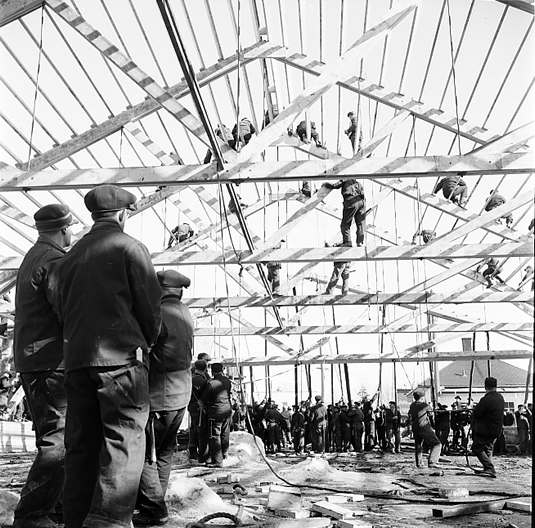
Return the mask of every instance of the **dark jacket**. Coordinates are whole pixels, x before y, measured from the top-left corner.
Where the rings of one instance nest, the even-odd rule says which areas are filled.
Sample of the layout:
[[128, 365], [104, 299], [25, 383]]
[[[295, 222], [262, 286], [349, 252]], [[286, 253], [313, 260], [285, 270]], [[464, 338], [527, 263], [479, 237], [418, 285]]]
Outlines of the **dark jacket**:
[[453, 176], [448, 176], [441, 179], [436, 185], [432, 193], [435, 194], [442, 189], [445, 196], [451, 193], [455, 188], [459, 187], [463, 187], [467, 186], [461, 176], [455, 175], [451, 175]]
[[426, 402], [420, 401], [413, 401], [410, 406], [408, 414], [411, 421], [412, 429], [416, 431], [430, 427], [434, 426], [433, 425], [430, 414], [431, 408]]
[[199, 413], [199, 402], [201, 399], [203, 393], [207, 386], [209, 379], [208, 373], [195, 370], [192, 376], [191, 385], [191, 397], [188, 406], [188, 411], [194, 414]]
[[149, 377], [150, 401], [151, 411], [165, 411], [185, 408], [191, 396], [191, 376], [190, 369], [192, 358], [194, 324], [189, 310], [181, 301], [180, 290], [164, 288], [161, 305], [162, 313], [162, 325], [157, 341], [151, 351]]
[[354, 201], [358, 199], [364, 199], [364, 189], [360, 182], [355, 179], [346, 179], [344, 180], [340, 180], [332, 185], [332, 189], [341, 189], [341, 191], [344, 201]]
[[231, 380], [221, 373], [215, 373], [213, 379], [209, 381], [205, 390], [202, 395], [201, 399], [205, 406], [208, 417], [217, 420], [221, 420], [230, 416], [231, 412], [231, 403], [230, 399], [231, 385]]
[[348, 415], [350, 418], [352, 427], [355, 428], [359, 429], [364, 427], [364, 415], [362, 411], [359, 407], [355, 407], [355, 408], [349, 411]]
[[313, 426], [325, 425], [327, 420], [327, 410], [323, 403], [318, 403], [310, 408], [309, 413], [309, 423]]
[[19, 269], [17, 277], [15, 303], [16, 307], [13, 350], [15, 367], [17, 371], [22, 373], [63, 369], [63, 331], [57, 315], [57, 276], [55, 272], [57, 265], [67, 252], [57, 244], [45, 237], [39, 237], [36, 243], [27, 253]]
[[304, 413], [300, 410], [296, 410], [293, 414], [291, 419], [291, 423], [292, 431], [305, 430], [306, 420]]
[[491, 211], [491, 210], [500, 206], [506, 203], [505, 199], [502, 195], [498, 194], [493, 194], [487, 201], [485, 205], [485, 211]]
[[502, 395], [496, 391], [490, 391], [485, 394], [474, 408], [472, 414], [472, 431], [477, 434], [496, 438], [502, 433], [505, 403]]
[[58, 268], [59, 278], [60, 318], [64, 325], [64, 343], [65, 367], [67, 371], [90, 367], [116, 366], [127, 365], [136, 358], [136, 350], [139, 346], [144, 352], [155, 342], [159, 332], [161, 320], [161, 310], [160, 306], [161, 290], [147, 248], [141, 243], [123, 232], [119, 224], [112, 219], [103, 218], [97, 221], [91, 229], [62, 260]]

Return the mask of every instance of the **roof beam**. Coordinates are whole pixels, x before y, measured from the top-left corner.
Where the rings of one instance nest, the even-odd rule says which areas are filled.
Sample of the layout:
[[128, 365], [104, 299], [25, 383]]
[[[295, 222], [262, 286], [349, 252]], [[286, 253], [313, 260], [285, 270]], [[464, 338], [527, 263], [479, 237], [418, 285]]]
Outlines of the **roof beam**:
[[7, 24], [20, 18], [31, 12], [40, 8], [44, 4], [44, 0], [0, 0], [0, 28]]
[[[213, 184], [232, 182], [240, 183], [249, 182], [312, 180], [321, 181], [352, 177], [372, 180], [409, 177], [434, 177], [463, 172], [468, 175], [493, 174], [523, 174], [535, 172], [535, 152], [518, 153], [432, 156], [352, 159], [226, 164], [224, 170], [218, 174], [216, 164], [155, 167], [82, 169], [47, 171], [19, 171], [13, 173], [0, 167], [0, 185], [3, 192], [37, 189], [44, 190], [74, 188], [90, 188], [103, 183], [112, 183], [123, 186], [143, 186]], [[403, 183], [397, 189], [403, 188]]]
[[199, 309], [242, 308], [260, 308], [276, 306], [280, 307], [307, 306], [325, 306], [332, 305], [341, 306], [368, 305], [439, 304], [499, 303], [510, 302], [525, 302], [534, 303], [534, 292], [496, 292], [487, 290], [483, 292], [470, 292], [459, 295], [426, 292], [409, 294], [389, 293], [380, 293], [374, 294], [368, 293], [340, 295], [316, 295], [277, 297], [273, 298], [267, 297], [231, 297], [183, 298], [182, 302], [191, 309]]
[[320, 76], [298, 95], [286, 109], [280, 111], [279, 115], [244, 147], [239, 154], [239, 160], [246, 161], [264, 150], [285, 131], [288, 126], [303, 112], [324, 95], [337, 81], [348, 76], [348, 72], [355, 69], [366, 52], [386, 35], [410, 14], [419, 4], [421, 0], [401, 0], [390, 10], [384, 16], [379, 23], [361, 36], [346, 52], [324, 68]]
[[499, 2], [508, 6], [521, 10], [530, 14], [535, 14], [535, 9], [533, 0], [496, 0]]
[[424, 356], [412, 357], [394, 357], [374, 356], [362, 354], [319, 355], [311, 356], [302, 356], [293, 359], [286, 356], [268, 356], [252, 357], [245, 359], [219, 358], [217, 359], [226, 365], [235, 365], [243, 367], [248, 366], [266, 366], [312, 364], [327, 364], [365, 363], [369, 364], [406, 362], [439, 361], [473, 360], [475, 356], [478, 360], [511, 359], [528, 359], [532, 357], [532, 351], [528, 350], [516, 350], [488, 351], [484, 351], [429, 353]]

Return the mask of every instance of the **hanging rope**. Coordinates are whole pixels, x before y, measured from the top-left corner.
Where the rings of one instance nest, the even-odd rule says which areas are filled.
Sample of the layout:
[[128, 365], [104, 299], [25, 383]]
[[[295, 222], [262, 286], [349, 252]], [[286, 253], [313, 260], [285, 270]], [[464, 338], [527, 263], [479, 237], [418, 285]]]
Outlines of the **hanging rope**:
[[35, 88], [32, 112], [32, 117], [30, 135], [29, 140], [28, 151], [27, 170], [29, 171], [31, 168], [31, 157], [32, 151], [33, 137], [36, 119], [36, 107], [39, 90], [39, 84], [41, 68], [43, 49], [44, 18], [46, 2], [42, 7], [41, 13], [40, 32], [40, 36], [38, 60], [36, 78]]

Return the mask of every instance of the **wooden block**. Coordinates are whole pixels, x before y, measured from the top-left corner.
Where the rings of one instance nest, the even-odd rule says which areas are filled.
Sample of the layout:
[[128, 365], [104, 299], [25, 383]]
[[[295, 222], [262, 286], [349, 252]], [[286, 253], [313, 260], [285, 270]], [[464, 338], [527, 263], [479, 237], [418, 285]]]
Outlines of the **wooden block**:
[[266, 485], [262, 486], [255, 486], [255, 491], [261, 493], [268, 493], [269, 491], [270, 486], [269, 485]]
[[465, 488], [442, 488], [438, 490], [439, 497], [450, 499], [455, 499], [469, 496], [469, 491]]
[[286, 519], [282, 520], [272, 523], [271, 522], [267, 523], [262, 522], [260, 526], [263, 528], [326, 528], [330, 526], [331, 522], [330, 518], [324, 517], [319, 517], [317, 518], [293, 519]]
[[336, 493], [338, 494], [330, 495], [326, 496], [325, 499], [327, 502], [334, 503], [340, 503], [359, 502], [364, 500], [364, 495], [356, 494]]
[[530, 502], [526, 499], [518, 499], [516, 500], [508, 500], [505, 505], [506, 509], [525, 512], [532, 513], [532, 507]]
[[283, 517], [295, 519], [300, 519], [309, 518], [311, 512], [306, 509], [293, 510], [285, 509], [273, 509], [274, 514]]
[[439, 517], [443, 518], [487, 512], [497, 511], [503, 509], [506, 501], [504, 499], [499, 501], [493, 501], [468, 504], [464, 504], [434, 508], [432, 510], [433, 517]]
[[339, 528], [373, 528], [372, 524], [368, 522], [360, 520], [338, 520], [335, 525]]
[[299, 489], [295, 488], [275, 485], [271, 485], [269, 490], [267, 507], [272, 509], [293, 510], [297, 510], [301, 508], [301, 493]]
[[220, 484], [228, 483], [228, 484], [232, 483], [236, 483], [240, 482], [240, 476], [238, 475], [228, 474], [226, 475], [217, 477], [217, 483]]
[[312, 505], [312, 510], [319, 512], [324, 515], [338, 519], [348, 519], [353, 516], [353, 512], [346, 508], [339, 506], [334, 503], [330, 503], [326, 501], [320, 501]]

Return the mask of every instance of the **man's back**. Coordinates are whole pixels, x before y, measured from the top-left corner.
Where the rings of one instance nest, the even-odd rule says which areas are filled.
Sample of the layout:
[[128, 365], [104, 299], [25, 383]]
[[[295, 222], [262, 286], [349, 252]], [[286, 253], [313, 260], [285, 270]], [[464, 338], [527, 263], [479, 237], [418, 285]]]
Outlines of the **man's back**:
[[202, 396], [202, 401], [207, 405], [207, 413], [210, 418], [224, 418], [230, 416], [231, 412], [230, 392], [231, 388], [231, 380], [222, 374], [214, 374], [214, 378], [208, 382], [208, 384]]
[[156, 340], [161, 322], [160, 298], [161, 292], [147, 249], [144, 245], [124, 233], [118, 223], [109, 219], [102, 219], [95, 224], [89, 233], [84, 236], [62, 260], [59, 269], [59, 281], [60, 310], [64, 325], [65, 367], [67, 371], [92, 366], [104, 366], [125, 365], [135, 359], [135, 352], [138, 347], [145, 351]]
[[490, 391], [485, 394], [473, 410], [473, 417], [472, 430], [478, 434], [497, 437], [502, 432], [505, 403], [502, 395], [496, 391]]

